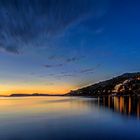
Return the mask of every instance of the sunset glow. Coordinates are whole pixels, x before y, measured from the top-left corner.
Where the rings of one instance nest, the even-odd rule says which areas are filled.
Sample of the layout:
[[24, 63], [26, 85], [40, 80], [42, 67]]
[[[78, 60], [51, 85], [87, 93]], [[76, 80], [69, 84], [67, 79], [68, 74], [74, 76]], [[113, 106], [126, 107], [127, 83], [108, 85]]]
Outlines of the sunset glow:
[[59, 86], [60, 85], [56, 86], [48, 86], [46, 89], [46, 86], [38, 86], [40, 85], [34, 86], [35, 85], [31, 86], [24, 86], [12, 85], [10, 86], [6, 85], [8, 86], [4, 85], [0, 86], [0, 95], [8, 95], [13, 94], [17, 93], [16, 94], [20, 93], [23, 94], [27, 93], [31, 94], [36, 93], [53, 94], [63, 94], [67, 93], [72, 89], [74, 89], [74, 87], [69, 87], [69, 86], [65, 84], [64, 83], [62, 87], [61, 85]]
[[15, 93], [36, 93], [57, 94], [61, 94], [104, 80], [114, 77], [127, 72], [136, 72], [140, 70], [140, 64], [138, 60], [140, 59], [140, 44], [139, 37], [140, 31], [139, 24], [140, 26], [139, 11], [139, 1], [134, 2], [130, 1], [129, 2], [118, 0], [119, 1], [103, 0], [48, 0], [27, 0], [13, 1], [1, 0], [0, 3], [0, 67], [0, 95], [5, 95]]

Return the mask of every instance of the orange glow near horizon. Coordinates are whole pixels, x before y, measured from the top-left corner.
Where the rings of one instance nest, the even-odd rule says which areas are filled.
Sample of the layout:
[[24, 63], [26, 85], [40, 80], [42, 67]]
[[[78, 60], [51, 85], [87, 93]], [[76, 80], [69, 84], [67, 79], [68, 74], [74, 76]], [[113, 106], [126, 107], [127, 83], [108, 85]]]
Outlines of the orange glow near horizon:
[[41, 86], [37, 85], [39, 86], [35, 85], [37, 86], [33, 85], [29, 86], [13, 85], [7, 86], [9, 85], [0, 85], [0, 95], [4, 95], [17, 94], [30, 94], [35, 93], [50, 94], [63, 94], [68, 93], [71, 89], [75, 88], [73, 87], [65, 84], [62, 86], [58, 86], [54, 85], [45, 87], [47, 86]]

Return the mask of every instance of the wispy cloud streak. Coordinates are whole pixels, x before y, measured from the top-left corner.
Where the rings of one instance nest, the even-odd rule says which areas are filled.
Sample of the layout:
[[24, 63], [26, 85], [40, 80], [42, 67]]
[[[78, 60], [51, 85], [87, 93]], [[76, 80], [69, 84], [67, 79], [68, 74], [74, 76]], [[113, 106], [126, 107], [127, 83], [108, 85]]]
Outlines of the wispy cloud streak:
[[[9, 0], [1, 0], [0, 3], [0, 18], [1, 16], [0, 25], [0, 50], [6, 51], [12, 53], [19, 54], [20, 50], [25, 47], [36, 47], [47, 46], [47, 42], [50, 37], [58, 35], [65, 31], [66, 29], [74, 23], [80, 22], [91, 16], [97, 16], [102, 6], [102, 1], [101, 3], [99, 2], [103, 0], [13, 0], [15, 1]], [[72, 60], [67, 60], [70, 61], [74, 61], [74, 59]]]

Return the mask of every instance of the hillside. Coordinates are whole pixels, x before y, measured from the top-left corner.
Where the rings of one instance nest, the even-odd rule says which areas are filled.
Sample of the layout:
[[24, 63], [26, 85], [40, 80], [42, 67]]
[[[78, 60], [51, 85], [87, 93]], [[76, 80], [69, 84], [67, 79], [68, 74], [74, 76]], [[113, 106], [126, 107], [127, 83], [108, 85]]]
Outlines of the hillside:
[[109, 80], [97, 83], [90, 86], [86, 87], [73, 91], [72, 91], [66, 95], [75, 96], [96, 96], [113, 95], [139, 95], [140, 93], [140, 72], [137, 73], [127, 73], [122, 75]]

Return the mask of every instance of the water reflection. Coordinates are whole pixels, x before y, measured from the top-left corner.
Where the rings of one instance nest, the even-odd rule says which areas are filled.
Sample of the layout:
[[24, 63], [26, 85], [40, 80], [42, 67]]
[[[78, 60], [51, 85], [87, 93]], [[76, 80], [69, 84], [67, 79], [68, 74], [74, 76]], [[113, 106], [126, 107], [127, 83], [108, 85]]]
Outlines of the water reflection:
[[[136, 119], [131, 119], [132, 117], [127, 118], [122, 115], [118, 115], [116, 112], [130, 116], [136, 116], [139, 118], [140, 114], [139, 103], [139, 98], [129, 97], [115, 97], [93, 98], [69, 97], [27, 97], [23, 98], [0, 98], [0, 140], [80, 140], [106, 140], [110, 139], [117, 140], [125, 140], [123, 139], [132, 140], [140, 140], [140, 132], [139, 134], [140, 126], [140, 121]], [[115, 111], [113, 114], [111, 110]]]
[[136, 97], [120, 97], [122, 96], [118, 97], [113, 97], [110, 96], [106, 97], [99, 97], [98, 100], [98, 107], [106, 107], [113, 110], [114, 112], [118, 112], [122, 114], [122, 115], [131, 116], [137, 117], [139, 120], [140, 116], [140, 98]]

